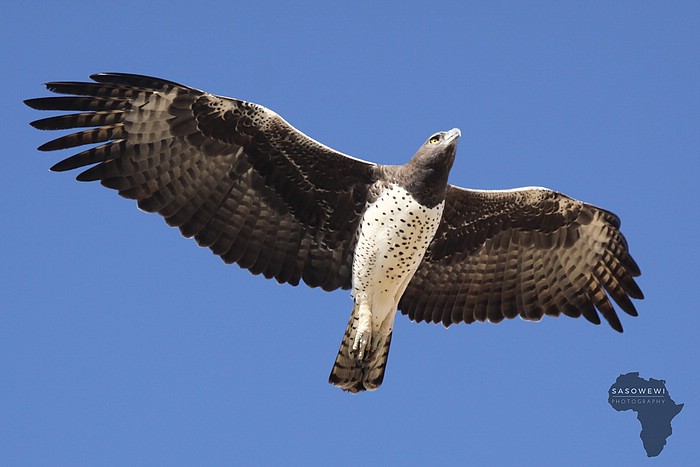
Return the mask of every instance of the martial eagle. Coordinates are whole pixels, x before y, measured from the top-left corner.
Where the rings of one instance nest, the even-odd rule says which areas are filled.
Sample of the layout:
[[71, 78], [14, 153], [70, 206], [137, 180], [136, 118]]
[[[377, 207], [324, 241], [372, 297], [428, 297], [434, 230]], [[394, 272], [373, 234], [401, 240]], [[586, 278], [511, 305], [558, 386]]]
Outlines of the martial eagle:
[[532, 187], [497, 191], [471, 190], [447, 184], [460, 133], [458, 129], [432, 134], [404, 166], [375, 164], [342, 154], [304, 135], [271, 110], [253, 103], [219, 96], [162, 79], [131, 74], [107, 73], [90, 76], [94, 82], [50, 82], [47, 90], [68, 96], [31, 99], [24, 102], [37, 110], [78, 111], [33, 122], [33, 127], [44, 130], [88, 128], [46, 143], [39, 150], [50, 151], [100, 143], [57, 163], [51, 170], [62, 171], [91, 166], [76, 177], [81, 181], [97, 181], [136, 201], [143, 211], [160, 213], [168, 223], [224, 260], [281, 283], [300, 284], [327, 290], [350, 289], [355, 304], [328, 382], [350, 392], [377, 389], [383, 380], [397, 309], [414, 321], [451, 324], [519, 317], [536, 321], [547, 315], [582, 316], [598, 325], [600, 312], [614, 330], [622, 332], [622, 326], [608, 296], [628, 315], [638, 315], [630, 298], [644, 298], [634, 278], [641, 274], [619, 229], [620, 221], [613, 213], [544, 188]]

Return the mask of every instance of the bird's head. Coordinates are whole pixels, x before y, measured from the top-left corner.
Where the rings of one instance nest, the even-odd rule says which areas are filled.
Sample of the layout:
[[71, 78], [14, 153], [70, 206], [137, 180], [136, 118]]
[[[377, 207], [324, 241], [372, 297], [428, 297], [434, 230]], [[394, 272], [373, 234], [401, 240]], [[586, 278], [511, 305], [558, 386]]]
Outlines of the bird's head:
[[454, 128], [448, 131], [438, 132], [430, 136], [414, 155], [408, 164], [416, 168], [426, 168], [435, 169], [449, 173], [454, 161], [457, 142], [462, 133], [458, 128]]
[[457, 141], [462, 134], [459, 128], [454, 128], [449, 131], [441, 131], [428, 138], [413, 156], [407, 165], [413, 170], [432, 172], [425, 175], [431, 177], [438, 177], [444, 175], [445, 183], [447, 183], [447, 178], [455, 158], [455, 152], [457, 149]]
[[404, 167], [407, 179], [406, 183], [419, 193], [426, 193], [432, 204], [435, 200], [442, 201], [447, 185], [447, 179], [455, 158], [456, 146], [461, 133], [459, 129], [455, 128], [451, 130], [436, 133], [429, 137]]

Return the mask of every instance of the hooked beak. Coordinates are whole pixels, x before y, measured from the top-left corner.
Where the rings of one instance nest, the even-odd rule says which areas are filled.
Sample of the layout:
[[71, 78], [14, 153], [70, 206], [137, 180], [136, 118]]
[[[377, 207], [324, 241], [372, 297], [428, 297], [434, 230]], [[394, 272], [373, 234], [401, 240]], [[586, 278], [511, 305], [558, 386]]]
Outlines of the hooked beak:
[[446, 142], [450, 142], [457, 139], [461, 136], [461, 131], [457, 128], [453, 128], [447, 132], [445, 139]]

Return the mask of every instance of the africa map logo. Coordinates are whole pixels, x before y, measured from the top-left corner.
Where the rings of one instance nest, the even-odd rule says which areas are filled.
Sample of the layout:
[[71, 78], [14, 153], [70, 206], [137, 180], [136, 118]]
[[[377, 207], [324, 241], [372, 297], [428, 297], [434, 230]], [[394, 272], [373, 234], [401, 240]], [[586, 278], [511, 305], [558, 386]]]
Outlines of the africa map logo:
[[609, 396], [608, 403], [617, 411], [624, 411], [631, 410], [637, 412], [637, 417], [641, 424], [642, 428], [640, 435], [643, 445], [648, 457], [653, 457], [659, 455], [666, 444], [666, 440], [672, 433], [671, 421], [682, 410], [684, 403], [676, 404], [671, 398], [666, 387], [666, 381], [650, 378], [646, 380], [640, 377], [637, 371], [619, 376], [608, 392]]

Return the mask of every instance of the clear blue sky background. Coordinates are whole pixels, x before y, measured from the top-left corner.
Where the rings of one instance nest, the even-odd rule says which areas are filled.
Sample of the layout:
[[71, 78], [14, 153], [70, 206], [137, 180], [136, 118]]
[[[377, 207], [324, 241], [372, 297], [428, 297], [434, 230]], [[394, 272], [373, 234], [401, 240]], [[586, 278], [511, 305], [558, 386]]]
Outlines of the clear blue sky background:
[[[237, 464], [402, 465], [687, 465], [698, 460], [698, 269], [700, 122], [700, 3], [634, 1], [550, 2], [342, 2], [22, 2], [6, 4], [0, 19], [3, 168], [0, 174], [2, 221], [0, 301], [0, 465], [232, 465]], [[412, 323], [398, 316], [385, 384], [376, 392], [351, 396], [325, 383], [352, 307], [349, 294], [278, 285], [221, 261], [108, 189], [46, 170], [63, 155], [38, 153], [34, 148], [55, 135], [30, 129], [28, 121], [46, 116], [23, 106], [22, 99], [46, 95], [40, 83], [52, 80], [78, 80], [98, 71], [122, 71], [160, 76], [217, 93], [251, 100], [274, 109], [302, 131], [343, 152], [383, 163], [404, 163], [431, 132], [457, 127], [463, 130], [451, 183], [480, 189], [543, 185], [615, 211], [643, 273], [639, 282], [648, 298], [638, 304], [640, 317], [621, 316], [626, 333], [568, 318], [443, 327]], [[672, 398], [686, 404], [660, 457], [648, 461], [639, 437], [640, 426], [632, 412], [617, 413], [607, 404], [607, 391], [618, 375], [631, 371], [666, 380]]]

